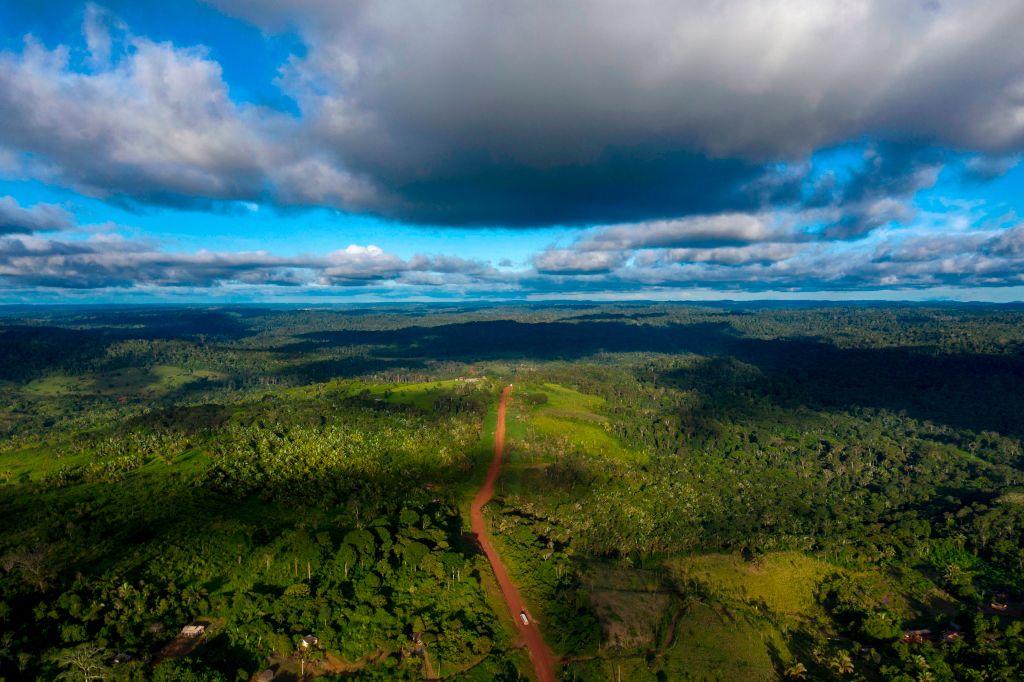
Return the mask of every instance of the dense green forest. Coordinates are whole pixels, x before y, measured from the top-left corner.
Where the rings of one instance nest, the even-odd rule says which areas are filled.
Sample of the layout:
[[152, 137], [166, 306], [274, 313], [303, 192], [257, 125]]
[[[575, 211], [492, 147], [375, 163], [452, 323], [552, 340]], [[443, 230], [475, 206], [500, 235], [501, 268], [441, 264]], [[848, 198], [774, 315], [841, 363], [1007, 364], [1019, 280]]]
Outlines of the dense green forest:
[[370, 306], [346, 308], [6, 308], [0, 315], [0, 679], [221, 680], [277, 679], [519, 680], [534, 674], [470, 527], [467, 510], [492, 454], [498, 393], [511, 382], [506, 465], [487, 516], [495, 538], [567, 680], [1023, 680], [1024, 669], [1024, 308], [962, 305], [548, 305], [527, 306]]

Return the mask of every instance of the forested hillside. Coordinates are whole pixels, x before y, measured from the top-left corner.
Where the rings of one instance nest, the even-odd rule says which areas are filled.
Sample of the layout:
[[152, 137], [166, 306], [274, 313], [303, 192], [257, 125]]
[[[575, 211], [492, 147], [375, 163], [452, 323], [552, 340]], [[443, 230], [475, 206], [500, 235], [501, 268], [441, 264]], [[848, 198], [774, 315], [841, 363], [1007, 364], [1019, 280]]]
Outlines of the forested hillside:
[[0, 679], [247, 680], [269, 669], [270, 678], [517, 680], [534, 674], [469, 524], [468, 508], [492, 453], [497, 395], [511, 382], [506, 464], [487, 514], [497, 545], [568, 680], [1020, 680], [1024, 675], [1024, 311], [1008, 306], [926, 306], [588, 305], [384, 306], [343, 309], [179, 308], [9, 308], [0, 320]]

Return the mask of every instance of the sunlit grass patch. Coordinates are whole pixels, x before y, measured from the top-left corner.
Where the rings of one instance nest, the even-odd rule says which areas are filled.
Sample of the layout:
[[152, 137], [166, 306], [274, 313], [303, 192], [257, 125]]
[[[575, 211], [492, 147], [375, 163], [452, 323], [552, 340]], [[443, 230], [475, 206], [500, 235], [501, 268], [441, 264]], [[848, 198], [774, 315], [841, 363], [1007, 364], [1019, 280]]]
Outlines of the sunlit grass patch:
[[694, 603], [688, 607], [676, 626], [674, 645], [665, 654], [664, 671], [670, 680], [743, 680], [751, 682], [778, 679], [773, 655], [782, 660], [788, 660], [790, 656], [785, 640], [781, 633], [769, 623], [744, 613], [733, 612], [701, 603]]
[[838, 570], [830, 564], [797, 552], [778, 552], [765, 555], [754, 561], [745, 561], [742, 557], [728, 554], [716, 554], [670, 559], [665, 564], [678, 580], [698, 582], [713, 592], [729, 599], [762, 603], [777, 614], [800, 617], [817, 614], [820, 610], [815, 600], [815, 591], [821, 580]]
[[1003, 504], [1012, 505], [1024, 505], [1024, 492], [1009, 492], [998, 497], [996, 501]]
[[155, 396], [162, 396], [195, 382], [205, 380], [216, 380], [223, 377], [220, 373], [208, 370], [192, 370], [170, 365], [156, 365], [151, 368], [141, 367], [130, 367], [71, 376], [62, 374], [55, 374], [37, 379], [25, 385], [24, 391], [29, 397], [44, 398], [92, 394], [96, 395]]
[[71, 376], [56, 374], [34, 380], [25, 385], [24, 392], [32, 397], [46, 397], [67, 395], [84, 391], [90, 383], [85, 376]]
[[528, 407], [528, 423], [543, 435], [565, 439], [572, 445], [590, 454], [617, 460], [634, 462], [647, 460], [644, 455], [625, 448], [612, 436], [608, 419], [598, 412], [605, 401], [600, 397], [586, 394], [552, 383], [547, 383], [537, 387], [524, 387], [524, 401]]

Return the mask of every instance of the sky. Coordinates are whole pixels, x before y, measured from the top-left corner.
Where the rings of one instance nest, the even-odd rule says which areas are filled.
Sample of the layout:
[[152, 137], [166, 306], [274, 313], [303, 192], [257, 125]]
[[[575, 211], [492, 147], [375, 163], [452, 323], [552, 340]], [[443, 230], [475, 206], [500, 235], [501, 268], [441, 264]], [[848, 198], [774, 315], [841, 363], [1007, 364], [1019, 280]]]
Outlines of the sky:
[[517, 0], [350, 0], [68, 1], [8, 0], [0, 5], [0, 303], [261, 302], [290, 303], [485, 300], [660, 300], [771, 299], [1020, 301], [1024, 299], [1024, 8], [1020, 0]]

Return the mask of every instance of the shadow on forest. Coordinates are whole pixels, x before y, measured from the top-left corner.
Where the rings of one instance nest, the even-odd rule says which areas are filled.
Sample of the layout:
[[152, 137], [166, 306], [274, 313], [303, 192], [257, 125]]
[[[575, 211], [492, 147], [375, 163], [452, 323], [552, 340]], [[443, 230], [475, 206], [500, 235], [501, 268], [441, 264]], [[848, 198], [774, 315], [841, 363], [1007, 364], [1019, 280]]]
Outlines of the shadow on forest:
[[215, 310], [163, 309], [93, 311], [61, 320], [53, 325], [0, 324], [0, 379], [24, 380], [41, 371], [51, 370], [77, 371], [87, 364], [104, 358], [110, 344], [130, 339], [153, 340], [236, 340], [257, 334], [239, 315]]
[[352, 357], [334, 358], [315, 361], [287, 367], [281, 370], [279, 374], [294, 376], [307, 383], [323, 382], [338, 377], [352, 377], [390, 370], [414, 370], [426, 367], [426, 362], [412, 360], [392, 359], [361, 356]]
[[[527, 323], [507, 320], [451, 324], [432, 327], [415, 326], [383, 331], [345, 330], [309, 333], [279, 350], [296, 353], [322, 351], [345, 346], [373, 346], [369, 361], [405, 366], [431, 359], [469, 361], [493, 359], [578, 359], [602, 352], [694, 353], [705, 356], [731, 357], [760, 369], [764, 379], [749, 387], [782, 406], [800, 404], [817, 409], [841, 409], [858, 406], [904, 411], [910, 416], [974, 430], [990, 430], [1014, 436], [1024, 436], [1024, 354], [997, 355], [959, 353], [943, 354], [921, 347], [843, 349], [817, 338], [756, 339], [741, 336], [727, 323], [674, 324], [657, 326], [614, 321]], [[663, 378], [686, 386], [692, 379], [685, 369]]]

